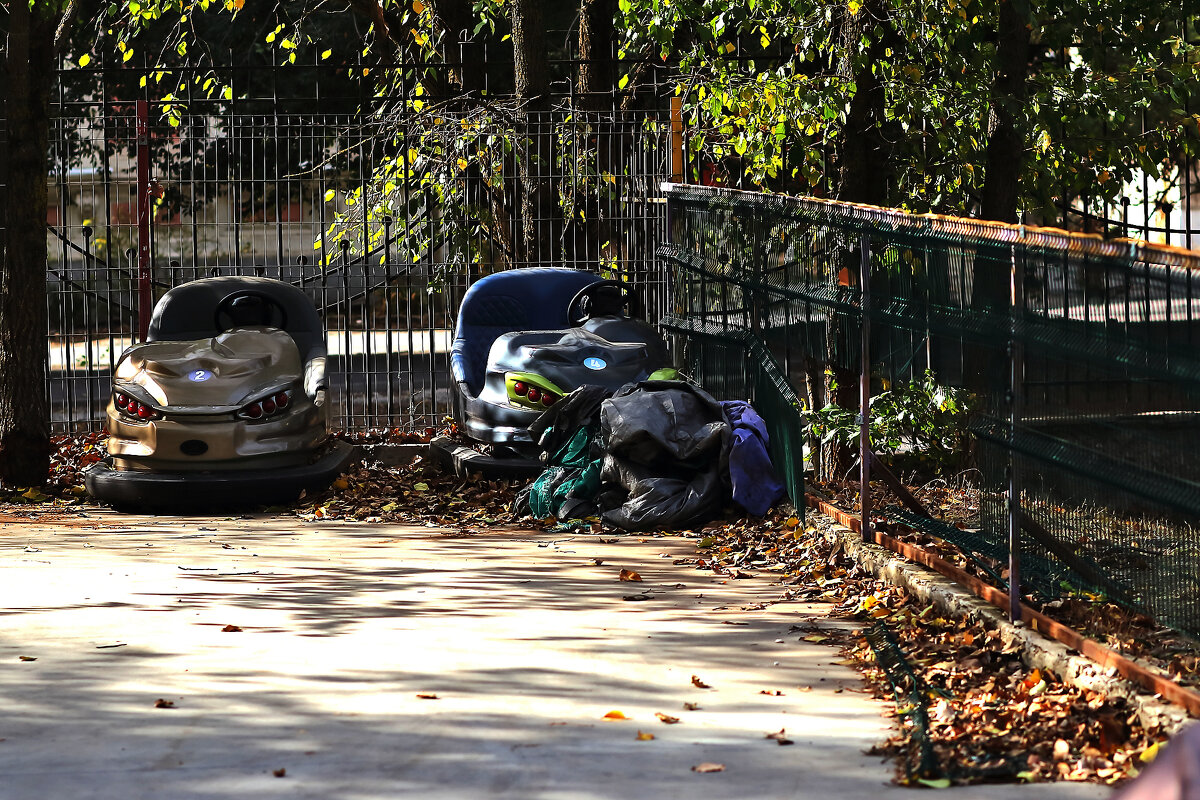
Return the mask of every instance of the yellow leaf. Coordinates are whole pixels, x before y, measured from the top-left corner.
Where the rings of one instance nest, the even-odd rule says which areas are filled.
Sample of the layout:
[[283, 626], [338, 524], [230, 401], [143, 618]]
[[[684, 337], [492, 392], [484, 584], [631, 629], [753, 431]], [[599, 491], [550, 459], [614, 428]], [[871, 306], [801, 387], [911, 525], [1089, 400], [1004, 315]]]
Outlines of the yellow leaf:
[[233, 0], [233, 4], [235, 9], [240, 11], [245, 5], [245, 0]]
[[636, 739], [640, 741], [645, 741], [654, 740], [655, 738], [654, 734], [645, 732], [639, 730], [637, 733]]
[[425, 5], [419, 0], [414, 0], [412, 6], [415, 13], [420, 14], [425, 10]]
[[457, 164], [460, 170], [466, 170], [468, 166], [467, 160], [463, 158], [459, 158], [457, 161]]
[[1154, 761], [1157, 756], [1162, 743], [1156, 742], [1142, 752], [1139, 757], [1141, 761], [1148, 763]]
[[349, 484], [347, 480], [343, 478], [340, 478], [332, 482], [333, 488], [334, 488], [340, 491], [345, 490], [349, 488]]
[[321, 53], [320, 58], [323, 60], [327, 59], [332, 53], [332, 49], [327, 49]]
[[629, 719], [623, 712], [616, 710], [611, 710], [603, 716], [604, 719], [613, 720], [625, 720]]
[[91, 56], [86, 53], [79, 57], [78, 63], [80, 67], [85, 67], [89, 64], [91, 60]]
[[324, 202], [329, 202], [333, 201], [336, 196], [335, 190], [330, 189], [325, 192], [324, 197]]
[[631, 582], [640, 582], [643, 580], [639, 573], [635, 571], [622, 568], [618, 577], [620, 581]]
[[849, 0], [848, 5], [848, 11], [852, 16], [856, 16], [861, 9], [862, 4], [861, 0]]

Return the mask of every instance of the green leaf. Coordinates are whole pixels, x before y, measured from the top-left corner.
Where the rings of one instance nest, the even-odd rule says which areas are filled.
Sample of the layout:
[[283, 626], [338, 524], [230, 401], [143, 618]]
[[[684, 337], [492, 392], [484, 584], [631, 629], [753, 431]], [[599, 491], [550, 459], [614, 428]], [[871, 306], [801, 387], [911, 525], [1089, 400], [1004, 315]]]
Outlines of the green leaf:
[[936, 779], [928, 779], [920, 778], [916, 781], [920, 784], [929, 788], [940, 789], [949, 788], [952, 784], [951, 780], [946, 778]]

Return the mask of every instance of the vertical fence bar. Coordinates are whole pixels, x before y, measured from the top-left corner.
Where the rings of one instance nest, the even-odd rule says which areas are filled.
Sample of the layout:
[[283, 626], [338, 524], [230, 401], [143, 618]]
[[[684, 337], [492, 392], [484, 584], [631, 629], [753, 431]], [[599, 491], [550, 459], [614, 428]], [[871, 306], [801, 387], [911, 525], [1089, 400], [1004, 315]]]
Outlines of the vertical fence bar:
[[149, 114], [149, 103], [140, 98], [136, 103], [136, 179], [138, 234], [138, 298], [139, 340], [145, 341], [149, 325], [152, 303], [150, 245], [150, 219], [151, 209], [150, 186], [150, 159], [148, 126]]
[[[1023, 351], [1018, 336], [1018, 322], [1023, 310], [1023, 270], [1017, 256], [1018, 244], [1014, 244], [1011, 253], [1010, 282], [1010, 326], [1009, 357], [1010, 369], [1009, 402], [1010, 422], [1008, 457], [1008, 525], [1010, 620], [1016, 622], [1021, 619], [1020, 560], [1021, 532], [1021, 509], [1019, 463], [1015, 448], [1016, 427], [1020, 421], [1023, 384]], [[1022, 224], [1019, 241], [1024, 240], [1024, 228]]]
[[869, 435], [870, 413], [870, 310], [871, 306], [870, 283], [871, 244], [869, 234], [863, 233], [860, 237], [860, 289], [862, 320], [860, 329], [861, 341], [860, 402], [860, 481], [861, 535], [864, 542], [873, 541], [870, 517], [871, 510], [870, 481], [871, 444]]

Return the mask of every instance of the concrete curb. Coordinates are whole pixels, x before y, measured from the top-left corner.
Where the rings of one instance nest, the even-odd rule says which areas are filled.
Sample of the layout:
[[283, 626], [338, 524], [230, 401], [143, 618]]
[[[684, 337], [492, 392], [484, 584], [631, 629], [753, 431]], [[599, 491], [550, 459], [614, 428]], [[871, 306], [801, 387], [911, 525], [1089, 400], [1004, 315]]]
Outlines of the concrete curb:
[[[1074, 686], [1124, 698], [1137, 710], [1141, 724], [1148, 729], [1158, 727], [1171, 735], [1191, 719], [1185, 710], [1147, 693], [1131, 682], [1117, 675], [1114, 668], [1103, 669], [1090, 659], [1024, 625], [1013, 625], [1003, 612], [941, 575], [921, 565], [907, 560], [878, 545], [865, 543], [858, 534], [818, 511], [809, 508], [810, 517], [818, 517], [826, 524], [824, 534], [831, 542], [839, 539], [847, 554], [880, 579], [903, 588], [925, 604], [933, 604], [942, 614], [962, 617], [1000, 631], [1005, 646], [1015, 646], [1020, 652], [1022, 661], [1030, 667], [1052, 672]], [[1143, 664], [1146, 669], [1158, 672], [1153, 667]]]
[[428, 452], [428, 445], [419, 443], [381, 443], [377, 444], [362, 444], [358, 445], [361, 456], [359, 460], [366, 463], [375, 462], [391, 467], [408, 465], [416, 456], [426, 456]]

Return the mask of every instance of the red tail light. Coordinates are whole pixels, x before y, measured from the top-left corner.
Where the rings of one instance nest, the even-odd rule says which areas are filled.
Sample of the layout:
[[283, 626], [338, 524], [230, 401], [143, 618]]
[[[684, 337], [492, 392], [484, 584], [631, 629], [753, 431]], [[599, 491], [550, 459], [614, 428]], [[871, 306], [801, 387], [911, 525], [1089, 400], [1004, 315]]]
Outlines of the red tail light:
[[528, 391], [528, 386], [526, 383], [519, 381], [513, 383], [513, 390], [517, 395], [521, 396], [525, 396]]
[[115, 392], [113, 396], [113, 405], [126, 419], [139, 421], [156, 420], [162, 418], [162, 413], [153, 407], [140, 402], [133, 397], [124, 393]]
[[539, 390], [535, 388], [529, 388], [527, 395], [528, 399], [532, 402], [537, 402], [541, 399], [541, 394]]
[[237, 412], [237, 416], [246, 419], [257, 420], [266, 418], [281, 412], [290, 405], [292, 392], [288, 389], [268, 396], [246, 406]]
[[557, 402], [560, 398], [556, 395], [547, 392], [542, 395], [542, 404], [548, 407], [552, 405]]

